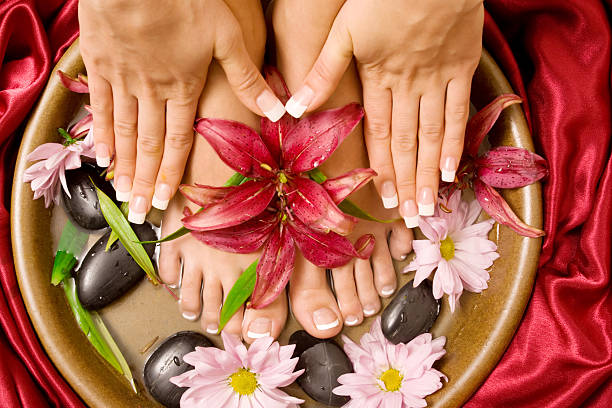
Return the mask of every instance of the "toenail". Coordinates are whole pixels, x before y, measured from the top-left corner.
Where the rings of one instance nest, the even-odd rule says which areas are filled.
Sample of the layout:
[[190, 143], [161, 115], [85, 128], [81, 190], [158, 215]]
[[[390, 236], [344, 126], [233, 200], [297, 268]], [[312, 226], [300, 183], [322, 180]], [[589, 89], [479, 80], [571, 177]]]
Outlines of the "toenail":
[[168, 287], [173, 289], [177, 289], [178, 287], [178, 285], [176, 284], [167, 284]]
[[339, 319], [338, 319], [336, 314], [331, 310], [327, 308], [322, 308], [313, 312], [313, 318], [315, 325], [318, 330], [323, 331], [331, 329], [337, 327], [340, 323]]
[[355, 316], [348, 316], [345, 320], [345, 324], [348, 326], [353, 326], [358, 324], [359, 322], [359, 318]]
[[404, 254], [402, 255], [398, 258], [402, 261], [406, 259], [407, 258], [407, 254]]
[[388, 296], [392, 295], [395, 291], [395, 287], [393, 286], [384, 286], [386, 287], [382, 288], [381, 293], [384, 296]]
[[187, 320], [191, 321], [195, 321], [197, 317], [198, 316], [194, 313], [188, 312], [183, 312], [182, 316]]
[[363, 310], [363, 314], [366, 316], [371, 316], [375, 314], [376, 314], [376, 308], [364, 308]]
[[208, 324], [206, 328], [207, 333], [212, 334], [218, 334], [218, 325], [214, 323], [210, 323], [212, 324]]
[[271, 321], [266, 318], [257, 318], [250, 323], [247, 332], [247, 336], [253, 339], [256, 339], [270, 336], [271, 326]]

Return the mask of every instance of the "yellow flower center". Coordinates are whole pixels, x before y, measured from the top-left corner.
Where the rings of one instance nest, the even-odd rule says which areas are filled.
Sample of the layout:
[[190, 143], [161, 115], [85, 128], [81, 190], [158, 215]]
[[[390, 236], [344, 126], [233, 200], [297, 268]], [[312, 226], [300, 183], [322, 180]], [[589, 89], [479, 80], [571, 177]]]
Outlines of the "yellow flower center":
[[382, 374], [379, 378], [385, 385], [385, 390], [383, 391], [392, 392], [399, 391], [402, 383], [403, 377], [398, 370], [391, 368]]
[[249, 395], [253, 393], [256, 389], [258, 385], [256, 375], [248, 370], [249, 369], [241, 368], [229, 377], [229, 381], [231, 386], [235, 392], [241, 395]]
[[447, 236], [444, 240], [440, 242], [440, 252], [442, 257], [448, 261], [452, 259], [454, 257], [455, 251], [455, 247], [453, 242], [451, 238]]
[[286, 175], [282, 172], [281, 171], [278, 175], [278, 178], [280, 182], [284, 184], [287, 183], [288, 179]]

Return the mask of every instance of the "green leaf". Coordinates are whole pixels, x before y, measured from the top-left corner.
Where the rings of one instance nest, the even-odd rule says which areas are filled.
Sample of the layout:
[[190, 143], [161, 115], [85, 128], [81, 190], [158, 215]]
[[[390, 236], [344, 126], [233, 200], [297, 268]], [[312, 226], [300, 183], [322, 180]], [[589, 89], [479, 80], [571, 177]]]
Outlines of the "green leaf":
[[[118, 239], [119, 238], [115, 231], [111, 229], [111, 233], [105, 249], [106, 252], [110, 250], [111, 247]], [[129, 202], [123, 202], [120, 207], [120, 209], [123, 214], [125, 218], [127, 218], [129, 213]]]
[[88, 240], [88, 234], [78, 229], [69, 221], [67, 221], [62, 232], [55, 257], [51, 278], [52, 285], [58, 285], [64, 277], [69, 276], [72, 270], [77, 263], [77, 258], [82, 252]]
[[320, 170], [317, 168], [310, 170], [308, 173], [311, 179], [316, 182], [320, 184], [321, 184], [327, 180], [327, 176]]
[[229, 178], [224, 185], [226, 187], [233, 186], [237, 186], [241, 184], [246, 181], [247, 178], [243, 175], [237, 172]]
[[106, 220], [112, 229], [118, 236], [118, 238], [132, 257], [145, 272], [154, 285], [160, 284], [151, 260], [144, 248], [142, 244], [138, 242], [138, 237], [121, 211], [111, 199], [101, 190], [91, 180], [96, 190], [100, 204], [100, 208]]
[[256, 271], [258, 260], [256, 260], [242, 273], [231, 289], [222, 307], [220, 314], [220, 320], [219, 333], [231, 318], [241, 306], [245, 303], [252, 293], [254, 289], [256, 281]]
[[53, 268], [52, 273], [51, 282], [55, 287], [66, 277], [70, 276], [71, 272], [76, 265], [77, 264], [77, 260], [75, 256], [69, 253], [62, 251], [57, 251], [55, 256]]

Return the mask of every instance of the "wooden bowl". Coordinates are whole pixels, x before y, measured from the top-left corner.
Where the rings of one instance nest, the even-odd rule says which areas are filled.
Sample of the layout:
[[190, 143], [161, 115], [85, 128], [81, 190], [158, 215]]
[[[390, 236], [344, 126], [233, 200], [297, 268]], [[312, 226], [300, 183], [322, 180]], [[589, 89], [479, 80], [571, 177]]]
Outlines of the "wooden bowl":
[[[23, 137], [14, 177], [11, 216], [13, 251], [20, 288], [31, 319], [42, 343], [57, 368], [86, 403], [92, 408], [159, 407], [146, 394], [142, 386], [140, 394], [134, 394], [127, 381], [100, 357], [79, 329], [68, 306], [62, 289], [51, 286], [50, 278], [56, 241], [63, 225], [63, 214], [51, 217], [53, 211], [44, 208], [42, 200], [33, 201], [30, 186], [23, 182], [23, 175], [29, 164], [25, 158], [37, 145], [57, 139], [56, 129], [69, 123], [85, 99], [63, 88], [54, 72], [32, 114]], [[446, 355], [436, 366], [449, 377], [449, 382], [438, 392], [428, 398], [429, 405], [435, 407], [458, 407], [472, 395], [496, 365], [511, 340], [530, 297], [542, 240], [521, 237], [505, 227], [496, 224], [489, 237], [498, 243], [501, 256], [492, 268], [489, 288], [481, 294], [466, 293], [461, 298], [461, 304], [452, 316], [445, 301], [439, 318], [432, 331], [435, 336], [447, 336]], [[157, 344], [172, 333], [185, 329], [199, 330], [199, 323], [190, 323], [181, 318], [174, 300], [164, 291], [144, 282], [117, 302], [102, 311], [102, 316], [133, 369], [135, 377], [142, 384], [142, 368], [147, 357], [139, 351], [158, 336]], [[472, 103], [480, 109], [499, 94], [512, 92], [510, 85], [490, 55], [485, 50], [473, 82]], [[514, 105], [503, 112], [489, 139], [492, 144], [517, 146], [533, 150], [532, 140], [520, 105]], [[504, 191], [503, 195], [522, 220], [533, 226], [542, 227], [541, 189], [539, 183], [524, 188]], [[76, 42], [66, 53], [55, 67], [73, 76], [85, 71]], [[362, 326], [343, 331], [357, 341], [374, 319], [369, 317]], [[300, 326], [290, 318], [279, 341], [284, 342]], [[294, 396], [305, 397], [300, 388], [294, 385], [288, 389]], [[309, 399], [303, 407], [322, 407]], [[400, 284], [407, 282], [412, 276], [400, 276]]]

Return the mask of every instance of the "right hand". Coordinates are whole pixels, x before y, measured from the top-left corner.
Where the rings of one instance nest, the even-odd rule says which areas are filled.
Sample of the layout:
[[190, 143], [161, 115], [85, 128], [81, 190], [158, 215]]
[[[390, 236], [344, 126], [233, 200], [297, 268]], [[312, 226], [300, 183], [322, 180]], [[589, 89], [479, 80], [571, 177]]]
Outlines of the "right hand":
[[186, 0], [179, 3], [172, 0], [81, 0], [79, 4], [80, 48], [88, 73], [97, 161], [101, 166], [108, 166], [111, 157], [115, 154], [115, 186], [119, 201], [130, 201], [130, 222], [142, 223], [152, 205], [163, 210], [178, 188], [193, 141], [193, 127], [198, 101], [205, 85], [208, 68], [213, 56], [223, 68], [236, 95], [254, 113], [267, 116], [275, 122], [284, 112], [284, 107], [268, 86], [247, 53], [240, 26], [223, 0]]

